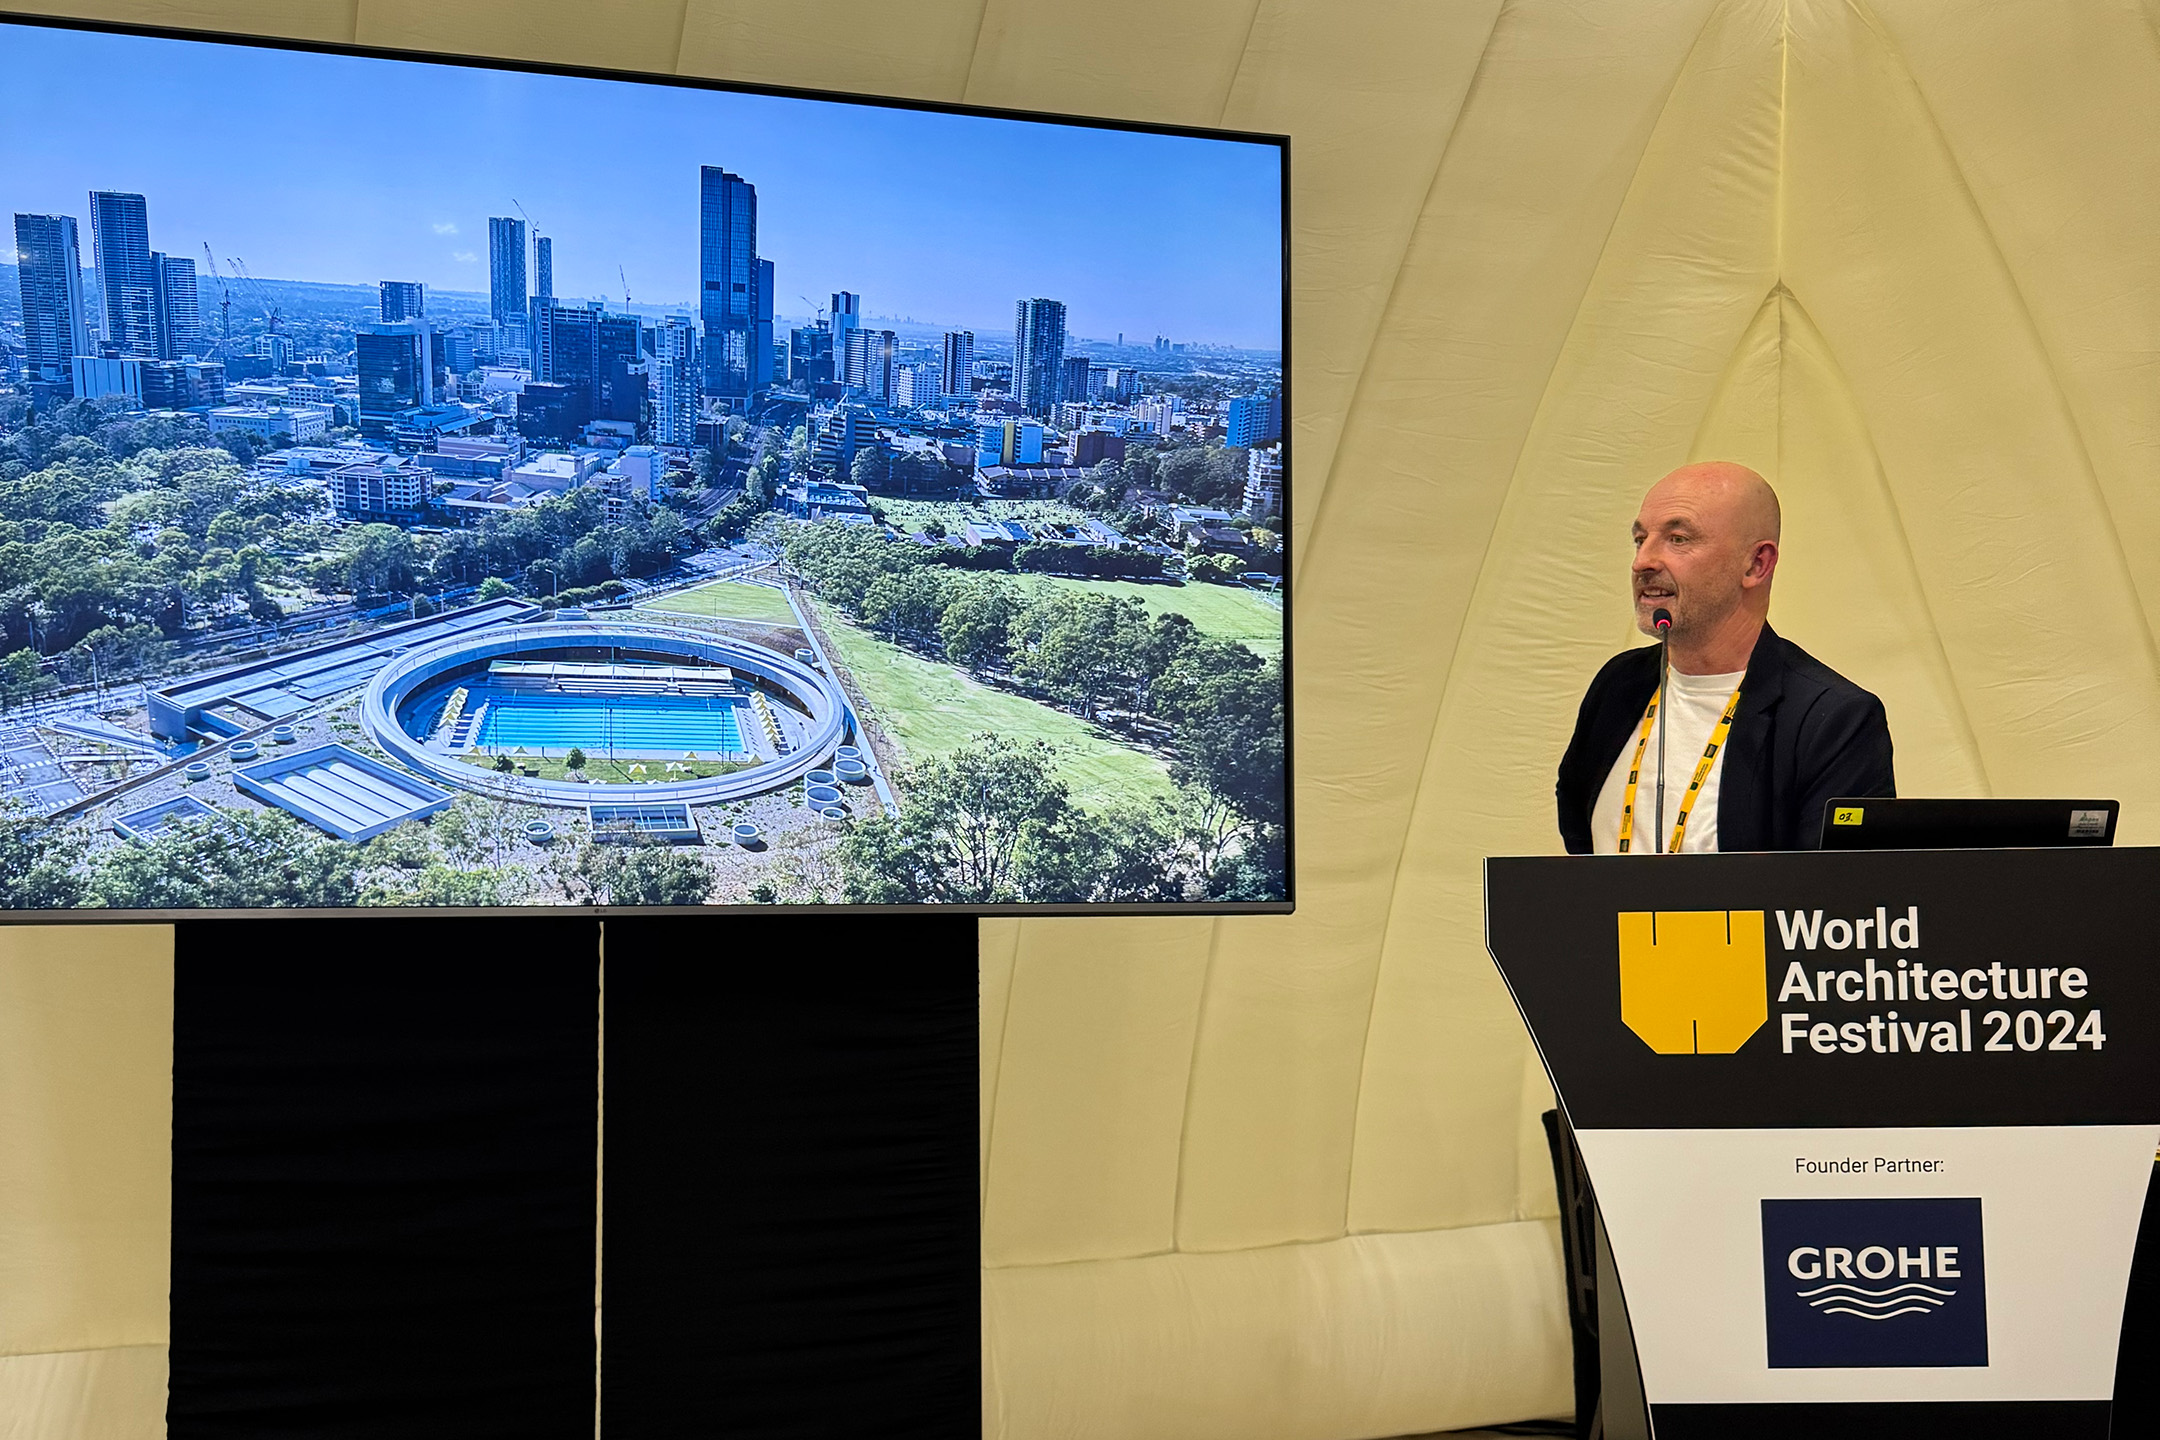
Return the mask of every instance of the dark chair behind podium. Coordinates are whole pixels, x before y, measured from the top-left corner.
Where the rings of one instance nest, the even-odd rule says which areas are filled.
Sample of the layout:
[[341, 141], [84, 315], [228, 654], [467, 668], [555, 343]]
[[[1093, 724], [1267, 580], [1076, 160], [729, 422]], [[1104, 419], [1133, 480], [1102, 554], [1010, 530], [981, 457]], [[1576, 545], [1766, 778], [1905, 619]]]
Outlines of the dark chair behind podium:
[[1600, 1397], [1600, 1380], [1595, 1245], [1596, 1211], [1582, 1157], [1570, 1138], [1557, 1108], [1542, 1114], [1554, 1171], [1567, 1289], [1567, 1306], [1572, 1347], [1574, 1396], [1577, 1434], [1586, 1440], [1599, 1430], [1595, 1423]]
[[2122, 1333], [2118, 1349], [2114, 1395], [2116, 1436], [2160, 1432], [2160, 1163], [2156, 1163], [2154, 1182], [2148, 1188], [2127, 1290]]
[[1648, 1440], [1650, 1429], [1630, 1327], [1582, 1155], [1558, 1109], [1543, 1114], [1560, 1202], [1560, 1220], [1572, 1353], [1575, 1402], [1575, 1432], [1580, 1440]]

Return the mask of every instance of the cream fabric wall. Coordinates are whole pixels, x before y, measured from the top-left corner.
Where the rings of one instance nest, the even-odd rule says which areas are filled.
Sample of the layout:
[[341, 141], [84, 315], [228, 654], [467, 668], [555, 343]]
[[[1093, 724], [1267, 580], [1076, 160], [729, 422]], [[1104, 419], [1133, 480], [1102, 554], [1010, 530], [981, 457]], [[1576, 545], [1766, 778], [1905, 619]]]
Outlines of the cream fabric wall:
[[1625, 525], [1646, 482], [1691, 457], [1741, 458], [1780, 484], [1789, 519], [1775, 623], [1888, 701], [1907, 793], [2120, 795], [2128, 843], [2159, 839], [2160, 406], [2160, 29], [2138, 0], [1361, 0], [678, 0], [643, 5], [574, 0], [72, 0], [72, 13], [1286, 132], [1295, 136], [1294, 514], [1301, 909], [1293, 920], [999, 921], [982, 928], [984, 1432], [1001, 1440], [1343, 1440], [1564, 1411], [1569, 1400], [1538, 1072], [1479, 944], [1478, 857], [1552, 849], [1551, 774], [1586, 676], [1628, 638]]
[[144, 1440], [164, 1434], [170, 1233], [173, 931], [167, 926], [0, 926], [0, 1440]]

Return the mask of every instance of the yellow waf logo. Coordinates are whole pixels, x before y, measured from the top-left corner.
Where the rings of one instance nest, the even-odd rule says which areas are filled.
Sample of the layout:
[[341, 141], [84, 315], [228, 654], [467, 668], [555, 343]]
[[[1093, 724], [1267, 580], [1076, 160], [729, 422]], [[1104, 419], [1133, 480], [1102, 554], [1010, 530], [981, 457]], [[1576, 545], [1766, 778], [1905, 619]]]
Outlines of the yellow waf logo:
[[1660, 1055], [1735, 1053], [1766, 1021], [1765, 932], [1763, 911], [1621, 912], [1618, 917], [1621, 1015], [1626, 1026]]

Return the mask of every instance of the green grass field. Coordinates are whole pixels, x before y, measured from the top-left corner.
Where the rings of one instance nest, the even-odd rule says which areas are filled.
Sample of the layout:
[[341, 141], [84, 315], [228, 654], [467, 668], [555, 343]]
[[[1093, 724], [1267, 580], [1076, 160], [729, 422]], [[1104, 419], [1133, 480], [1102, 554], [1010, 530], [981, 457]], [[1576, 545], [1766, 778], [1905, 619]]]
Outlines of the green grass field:
[[1059, 769], [1077, 802], [1093, 807], [1175, 793], [1165, 768], [1159, 760], [1102, 735], [1075, 716], [974, 682], [960, 671], [889, 644], [849, 624], [826, 605], [817, 604], [818, 617], [882, 725], [912, 759], [934, 756], [958, 749], [977, 733], [991, 732], [1013, 740], [1047, 740], [1060, 750]]
[[646, 608], [726, 619], [738, 619], [781, 625], [795, 625], [795, 618], [784, 593], [775, 587], [734, 581], [716, 581], [654, 601]]
[[1137, 597], [1145, 604], [1151, 617], [1165, 613], [1184, 614], [1204, 635], [1243, 643], [1266, 657], [1281, 653], [1284, 614], [1279, 601], [1247, 588], [1195, 583], [1180, 586], [1042, 576], [1022, 576], [1018, 583], [1032, 586], [1065, 588], [1122, 598]]

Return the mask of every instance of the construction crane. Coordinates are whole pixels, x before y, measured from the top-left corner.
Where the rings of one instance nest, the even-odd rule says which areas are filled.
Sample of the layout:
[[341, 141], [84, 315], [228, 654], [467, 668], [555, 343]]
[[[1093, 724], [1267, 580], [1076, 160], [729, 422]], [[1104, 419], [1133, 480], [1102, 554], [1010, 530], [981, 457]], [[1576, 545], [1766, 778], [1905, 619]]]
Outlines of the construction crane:
[[631, 303], [631, 297], [626, 274], [623, 268], [619, 263], [618, 272], [623, 284], [625, 301], [625, 312], [629, 311]]
[[220, 355], [229, 351], [231, 343], [230, 328], [230, 315], [231, 301], [224, 277], [220, 272], [210, 245], [205, 241], [202, 248], [209, 271], [216, 283], [220, 294], [219, 306], [222, 336], [219, 348]]
[[228, 257], [227, 263], [239, 279], [246, 284], [264, 311], [270, 334], [277, 335], [282, 317], [281, 310], [261, 283], [248, 272], [243, 260], [239, 257]]
[[817, 323], [822, 325], [825, 321], [825, 306], [816, 304], [808, 296], [799, 296], [807, 306], [813, 306]]

